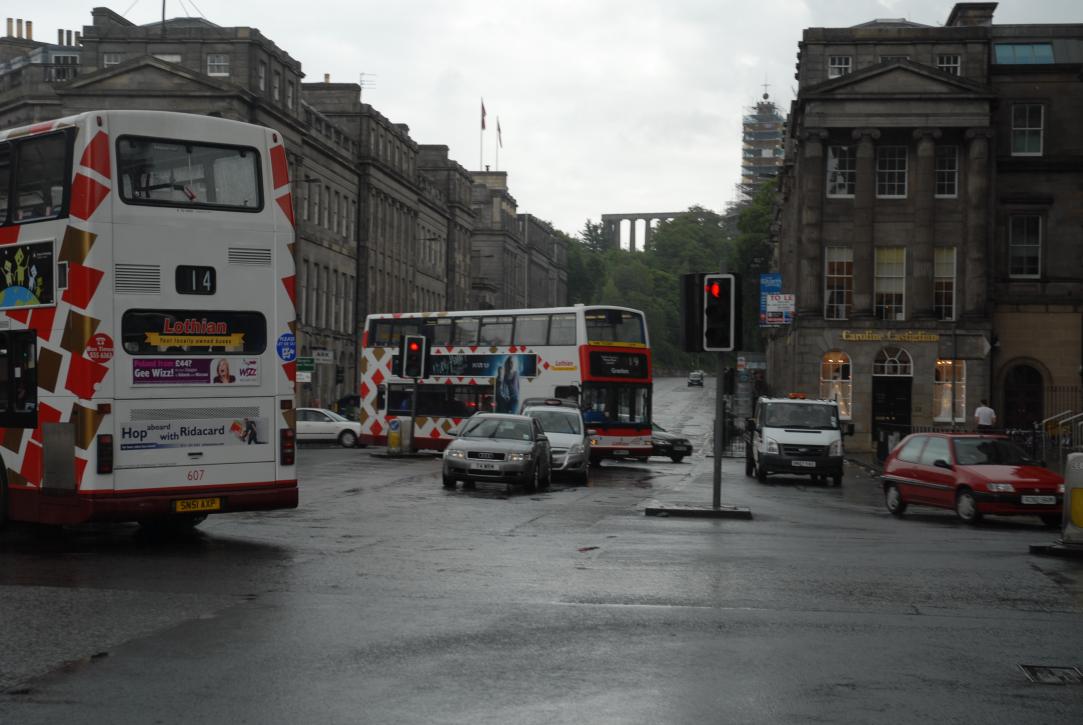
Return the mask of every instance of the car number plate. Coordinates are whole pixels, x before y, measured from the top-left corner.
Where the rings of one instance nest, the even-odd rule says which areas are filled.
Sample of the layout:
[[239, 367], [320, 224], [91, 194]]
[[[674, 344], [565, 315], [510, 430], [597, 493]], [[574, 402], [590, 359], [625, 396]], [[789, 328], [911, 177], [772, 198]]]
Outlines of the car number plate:
[[177, 513], [188, 513], [197, 512], [216, 511], [221, 509], [221, 499], [217, 497], [213, 498], [187, 499], [174, 501], [174, 511]]
[[474, 470], [498, 470], [498, 465], [495, 463], [484, 462], [480, 463], [475, 463], [470, 466]]
[[1022, 495], [1021, 500], [1022, 504], [1052, 505], [1056, 503], [1056, 497], [1049, 495]]
[[796, 460], [791, 462], [791, 465], [795, 467], [815, 467], [816, 463], [813, 461], [806, 461]]
[[684, 446], [673, 446], [673, 450], [676, 451], [680, 451], [682, 452], [687, 450], [688, 449]]

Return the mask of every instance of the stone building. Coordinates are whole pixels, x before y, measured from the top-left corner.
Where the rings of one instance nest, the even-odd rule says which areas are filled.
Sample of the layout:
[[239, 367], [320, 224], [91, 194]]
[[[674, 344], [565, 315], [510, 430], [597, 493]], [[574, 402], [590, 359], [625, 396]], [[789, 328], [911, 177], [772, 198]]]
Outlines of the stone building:
[[474, 224], [474, 213], [471, 207], [473, 178], [467, 170], [449, 157], [448, 147], [441, 145], [420, 145], [419, 150], [418, 167], [442, 191], [447, 207], [446, 234], [447, 238], [445, 258], [447, 287], [446, 300], [446, 310], [468, 310], [470, 301], [471, 241]]
[[473, 172], [472, 206], [475, 216], [471, 250], [471, 309], [509, 309], [527, 307], [527, 274], [528, 254], [517, 224], [517, 202], [508, 190], [506, 171]]
[[980, 398], [990, 398], [1006, 427], [1028, 425], [1060, 410], [1060, 394], [1073, 396], [1078, 411], [1083, 314], [1083, 137], [1078, 130], [1083, 107], [1083, 25], [994, 25], [995, 3], [958, 3], [942, 28], [898, 20], [875, 21], [851, 28], [812, 28], [804, 30], [798, 65], [799, 94], [791, 110], [785, 171], [780, 178], [781, 201], [777, 255], [785, 292], [796, 293], [797, 311], [792, 327], [775, 332], [769, 342], [769, 384], [775, 392], [799, 391], [837, 398], [857, 429], [856, 446], [874, 445], [893, 426], [967, 425]]
[[567, 296], [566, 247], [568, 240], [548, 223], [530, 214], [519, 214], [517, 218], [519, 226], [519, 235], [526, 247], [528, 256], [527, 268], [528, 284], [527, 301], [529, 307], [546, 307], [566, 304]]

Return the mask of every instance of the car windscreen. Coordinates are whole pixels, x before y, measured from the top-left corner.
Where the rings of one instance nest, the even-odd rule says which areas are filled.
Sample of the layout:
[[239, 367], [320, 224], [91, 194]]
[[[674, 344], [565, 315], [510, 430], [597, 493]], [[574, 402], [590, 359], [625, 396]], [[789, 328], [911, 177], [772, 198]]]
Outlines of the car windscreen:
[[531, 424], [527, 421], [496, 418], [473, 418], [462, 433], [460, 438], [490, 438], [528, 441], [532, 439]]
[[837, 407], [826, 405], [795, 403], [770, 403], [765, 411], [764, 426], [772, 428], [834, 430], [838, 429]]
[[536, 419], [545, 433], [578, 434], [582, 432], [579, 414], [553, 410], [534, 410], [527, 414]]
[[1027, 456], [1020, 448], [1008, 441], [999, 439], [967, 438], [961, 438], [954, 441], [956, 463], [960, 465], [1033, 465], [1034, 461]]

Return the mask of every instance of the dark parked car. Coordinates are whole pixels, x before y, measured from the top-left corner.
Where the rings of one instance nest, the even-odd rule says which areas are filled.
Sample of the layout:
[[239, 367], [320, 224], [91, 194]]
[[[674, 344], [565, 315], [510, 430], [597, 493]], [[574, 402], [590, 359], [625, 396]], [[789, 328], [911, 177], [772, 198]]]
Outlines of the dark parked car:
[[524, 485], [528, 491], [547, 488], [551, 478], [551, 453], [549, 441], [537, 420], [528, 416], [486, 413], [480, 413], [468, 419], [443, 454], [443, 486], [452, 489], [460, 479], [469, 484], [479, 481], [490, 481]]
[[678, 463], [685, 457], [691, 455], [693, 449], [690, 442], [687, 438], [666, 431], [656, 423], [652, 423], [651, 442], [652, 448], [651, 456], [665, 456], [670, 458], [673, 462]]
[[952, 509], [965, 522], [975, 524], [985, 515], [1034, 515], [1050, 526], [1059, 526], [1061, 522], [1064, 481], [1061, 476], [1039, 465], [1008, 439], [998, 436], [975, 434], [946, 434], [928, 433], [909, 435], [895, 447], [884, 461], [883, 482], [886, 506], [893, 515], [902, 516], [910, 504]]
[[704, 372], [699, 370], [694, 370], [689, 373], [687, 380], [687, 386], [695, 386], [704, 387]]

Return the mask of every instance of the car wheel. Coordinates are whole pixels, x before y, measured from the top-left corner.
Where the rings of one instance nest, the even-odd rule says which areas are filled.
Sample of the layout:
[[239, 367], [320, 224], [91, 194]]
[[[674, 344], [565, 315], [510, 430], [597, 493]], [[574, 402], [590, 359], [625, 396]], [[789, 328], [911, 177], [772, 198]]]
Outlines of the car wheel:
[[[1046, 527], [1053, 528], [1061, 528], [1063, 523], [1061, 514], [1042, 514], [1040, 516], [1041, 520]], [[2, 526], [2, 522], [0, 522], [0, 526]]]
[[964, 522], [968, 524], [976, 524], [981, 521], [982, 515], [978, 508], [972, 492], [966, 489], [962, 489], [957, 495], [955, 509], [958, 517]]
[[444, 488], [456, 488], [456, 478], [452, 477], [445, 474], [442, 477], [442, 484]]
[[526, 491], [529, 493], [533, 493], [537, 491], [540, 483], [540, 464], [535, 464], [526, 484]]
[[684, 456], [682, 455], [674, 455], [670, 457], [673, 463], [679, 463], [683, 460]]
[[356, 446], [358, 438], [352, 431], [346, 430], [341, 433], [338, 438], [339, 444], [343, 447], [351, 448]]
[[546, 467], [546, 474], [544, 479], [541, 483], [541, 487], [545, 490], [549, 489], [551, 485], [553, 476], [553, 472], [551, 466]]
[[765, 483], [767, 479], [767, 473], [766, 469], [762, 467], [762, 465], [755, 461], [755, 475], [757, 479], [760, 483]]
[[575, 482], [579, 485], [588, 485], [590, 481], [589, 478], [589, 469], [585, 469], [574, 478]]
[[841, 472], [832, 475], [831, 479], [833, 487], [841, 487], [843, 475]]
[[893, 516], [900, 517], [905, 513], [908, 505], [906, 501], [902, 498], [901, 493], [895, 484], [888, 484], [885, 490], [885, 503], [888, 510]]

